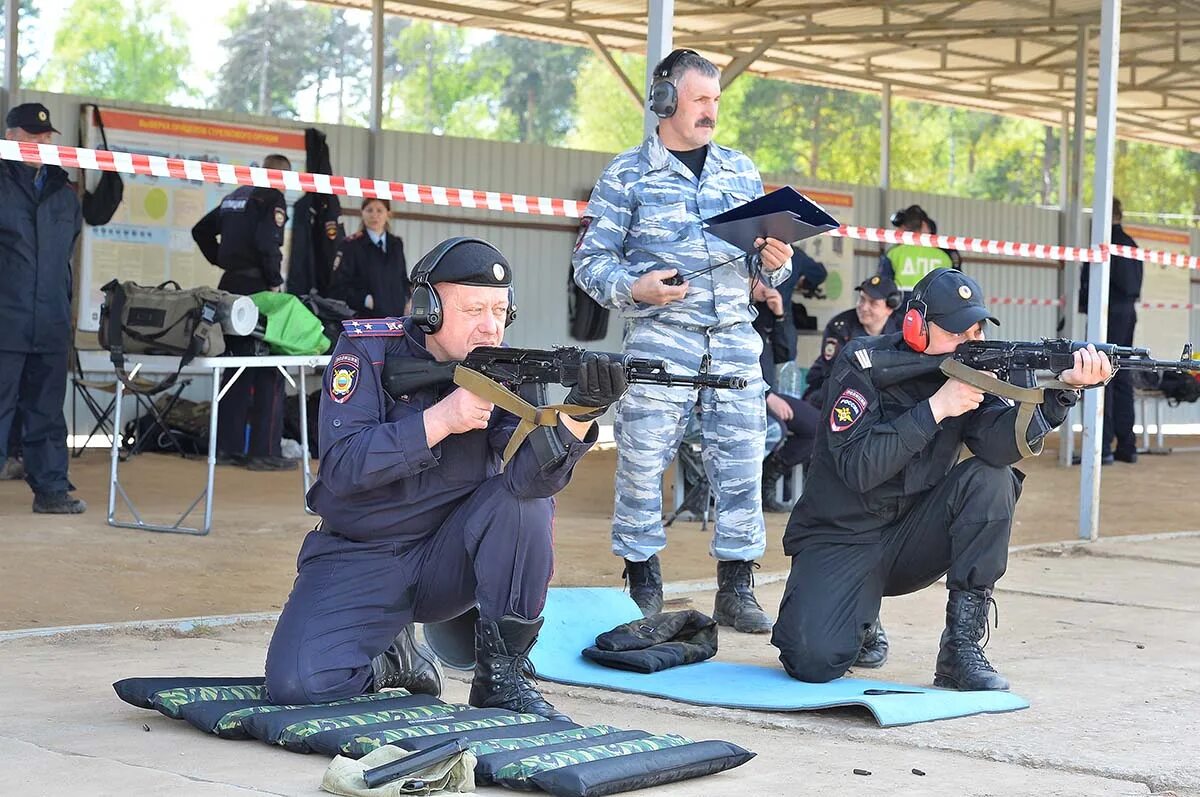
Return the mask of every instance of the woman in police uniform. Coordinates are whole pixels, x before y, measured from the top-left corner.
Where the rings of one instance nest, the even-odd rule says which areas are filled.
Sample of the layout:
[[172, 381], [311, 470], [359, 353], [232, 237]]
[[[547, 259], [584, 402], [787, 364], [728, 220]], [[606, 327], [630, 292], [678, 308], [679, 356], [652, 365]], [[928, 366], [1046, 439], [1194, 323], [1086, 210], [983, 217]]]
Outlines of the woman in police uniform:
[[404, 315], [409, 295], [409, 285], [402, 239], [388, 232], [390, 205], [386, 199], [365, 199], [362, 208], [363, 225], [360, 231], [345, 238], [334, 260], [330, 292], [333, 298], [343, 300], [354, 309], [357, 317], [383, 317]]

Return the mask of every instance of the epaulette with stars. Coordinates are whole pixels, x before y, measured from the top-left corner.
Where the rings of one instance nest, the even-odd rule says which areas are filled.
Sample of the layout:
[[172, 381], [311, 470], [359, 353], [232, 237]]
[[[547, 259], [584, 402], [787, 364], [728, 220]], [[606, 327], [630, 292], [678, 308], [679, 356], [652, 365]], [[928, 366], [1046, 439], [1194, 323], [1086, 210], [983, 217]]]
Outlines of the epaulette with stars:
[[357, 319], [343, 321], [343, 333], [349, 337], [386, 336], [401, 336], [405, 335], [402, 319], [395, 317], [376, 319]]

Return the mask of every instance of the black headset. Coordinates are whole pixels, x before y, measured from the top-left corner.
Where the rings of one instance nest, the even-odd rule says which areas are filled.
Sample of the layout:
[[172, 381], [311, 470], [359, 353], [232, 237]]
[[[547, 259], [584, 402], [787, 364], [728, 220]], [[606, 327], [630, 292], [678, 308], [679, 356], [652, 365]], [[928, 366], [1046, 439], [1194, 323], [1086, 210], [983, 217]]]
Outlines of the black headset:
[[[886, 305], [889, 309], [893, 310], [897, 309], [900, 305], [904, 294], [898, 288], [889, 292], [884, 299]], [[881, 278], [877, 276], [866, 281], [876, 286]]]
[[660, 64], [652, 77], [648, 107], [659, 118], [669, 118], [676, 112], [678, 101], [677, 87], [670, 79], [670, 74], [680, 59], [689, 54], [699, 57], [695, 51], [688, 49], [675, 49]]
[[919, 219], [928, 223], [933, 227], [933, 223], [926, 212], [918, 205], [913, 205], [906, 208], [896, 210], [891, 216], [889, 220], [893, 227], [902, 227], [914, 220]]
[[[430, 281], [430, 277], [443, 258], [457, 245], [470, 242], [481, 244], [493, 250], [503, 259], [503, 256], [495, 246], [479, 238], [467, 237], [455, 237], [443, 241], [420, 259], [413, 269], [411, 278], [413, 285], [412, 289], [410, 318], [416, 326], [427, 334], [436, 334], [440, 329], [444, 319], [442, 301], [435, 287]], [[508, 306], [505, 322], [506, 328], [515, 321], [517, 312], [510, 265], [510, 279], [508, 287]]]

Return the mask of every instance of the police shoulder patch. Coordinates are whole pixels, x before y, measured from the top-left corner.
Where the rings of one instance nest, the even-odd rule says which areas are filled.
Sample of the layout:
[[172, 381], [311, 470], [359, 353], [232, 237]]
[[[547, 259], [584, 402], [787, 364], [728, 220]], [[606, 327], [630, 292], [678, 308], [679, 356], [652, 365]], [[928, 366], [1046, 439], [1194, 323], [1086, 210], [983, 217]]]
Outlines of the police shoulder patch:
[[274, 211], [274, 220], [278, 227], [283, 227], [286, 221], [286, 211], [282, 208], [277, 207]]
[[328, 239], [332, 240], [336, 239], [338, 230], [337, 222], [333, 221], [327, 221], [325, 224], [326, 234]]
[[393, 317], [374, 319], [356, 319], [343, 321], [343, 333], [349, 337], [390, 336], [399, 337], [405, 334], [402, 319]]
[[356, 355], [348, 354], [340, 354], [330, 363], [329, 396], [335, 403], [345, 403], [353, 393], [358, 383], [360, 368], [360, 360]]
[[847, 388], [842, 392], [834, 403], [829, 420], [831, 431], [836, 432], [842, 432], [847, 430], [851, 427], [865, 414], [867, 407], [867, 400], [860, 392]]
[[829, 337], [825, 339], [823, 350], [823, 358], [827, 361], [833, 360], [838, 351], [838, 339], [833, 337]]

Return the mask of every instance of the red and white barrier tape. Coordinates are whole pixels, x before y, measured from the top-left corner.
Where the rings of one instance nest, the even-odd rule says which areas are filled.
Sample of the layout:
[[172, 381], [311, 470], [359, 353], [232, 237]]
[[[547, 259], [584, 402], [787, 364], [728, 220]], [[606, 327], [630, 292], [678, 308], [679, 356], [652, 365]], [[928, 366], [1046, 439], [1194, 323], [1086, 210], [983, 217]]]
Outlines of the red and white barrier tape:
[[[114, 152], [58, 145], [0, 140], [0, 159], [5, 160], [223, 184], [252, 186], [365, 198], [381, 198], [419, 204], [479, 209], [580, 219], [584, 214], [587, 202], [537, 196], [352, 177], [337, 176], [225, 164], [134, 153]], [[1103, 245], [1091, 248], [1013, 242], [957, 236], [919, 234], [911, 232], [844, 225], [830, 235], [882, 243], [903, 243], [969, 252], [1056, 261], [1098, 262], [1110, 254], [1191, 269], [1200, 269], [1200, 257], [1131, 247]]]
[[1063, 298], [1038, 298], [1016, 297], [989, 297], [988, 300], [989, 305], [1032, 306], [1064, 306], [1066, 303]]

